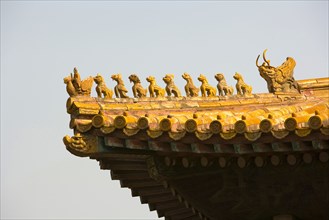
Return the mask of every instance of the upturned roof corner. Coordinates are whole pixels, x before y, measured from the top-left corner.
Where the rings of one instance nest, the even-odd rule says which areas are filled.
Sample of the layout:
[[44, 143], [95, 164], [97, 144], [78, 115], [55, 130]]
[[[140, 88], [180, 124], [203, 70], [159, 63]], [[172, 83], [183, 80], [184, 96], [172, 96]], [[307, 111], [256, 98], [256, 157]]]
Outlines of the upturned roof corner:
[[[216, 73], [214, 78], [217, 82], [217, 86], [210, 85], [209, 76], [201, 73], [197, 79], [201, 86], [195, 85], [189, 72], [181, 74], [186, 83], [184, 87], [185, 96], [174, 82], [175, 75], [171, 73], [165, 75], [162, 79], [166, 85], [165, 89], [158, 86], [154, 76], [147, 77], [148, 88], [143, 88], [140, 77], [132, 73], [128, 78], [133, 85], [132, 90], [133, 97], [128, 97], [122, 74], [114, 74], [110, 77], [118, 84], [112, 89], [108, 88], [101, 74], [81, 80], [79, 72], [74, 67], [74, 73], [64, 79], [69, 97], [66, 104], [67, 113], [71, 116], [69, 125], [73, 132], [73, 136], [66, 135], [63, 140], [67, 150], [78, 157], [89, 157], [98, 161], [101, 169], [110, 169], [112, 178], [120, 181], [122, 187], [130, 187], [133, 196], [140, 196], [142, 203], [148, 203], [151, 210], [157, 210], [159, 216], [168, 219], [206, 220], [225, 219], [275, 219], [279, 216], [304, 217], [300, 219], [325, 219], [328, 215], [328, 181], [324, 181], [329, 170], [329, 77], [298, 80], [294, 79], [293, 73], [296, 63], [293, 58], [288, 57], [282, 65], [274, 68], [266, 57], [266, 49], [263, 53], [263, 63], [258, 65], [260, 54], [255, 61], [261, 77], [265, 79], [269, 93], [252, 93], [252, 85], [245, 81], [240, 73], [236, 72], [233, 77], [237, 81], [235, 87], [228, 84], [223, 73]], [[96, 97], [90, 97], [93, 82], [96, 83]], [[299, 202], [300, 200], [313, 202]]]

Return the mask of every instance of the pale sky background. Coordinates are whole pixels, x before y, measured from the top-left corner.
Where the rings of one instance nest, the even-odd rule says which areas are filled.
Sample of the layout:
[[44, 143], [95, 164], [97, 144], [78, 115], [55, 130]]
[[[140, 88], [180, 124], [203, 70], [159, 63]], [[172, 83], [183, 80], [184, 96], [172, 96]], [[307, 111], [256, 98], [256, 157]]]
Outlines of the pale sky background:
[[121, 72], [127, 88], [132, 88], [127, 78], [132, 72], [141, 76], [143, 86], [147, 86], [145, 79], [148, 75], [156, 76], [158, 84], [164, 87], [162, 77], [167, 73], [176, 73], [176, 83], [183, 92], [185, 82], [180, 75], [185, 71], [193, 75], [195, 84], [200, 85], [196, 78], [201, 72], [208, 77], [210, 84], [215, 86], [214, 73], [223, 72], [229, 84], [235, 85], [235, 81], [232, 77], [235, 71], [242, 73], [247, 83], [252, 85], [256, 93], [267, 92], [265, 81], [261, 78], [255, 65], [255, 59], [264, 49], [268, 48], [267, 56], [273, 66], [279, 66], [288, 55], [296, 59], [295, 79], [304, 79], [328, 76], [328, 1], [235, 1], [231, 2], [221, 1], [178, 1], [144, 2], [86, 1], [1, 1], [1, 219], [157, 219], [156, 211], [150, 212], [147, 205], [142, 205], [138, 197], [131, 197], [130, 189], [120, 188], [119, 182], [111, 180], [109, 171], [100, 170], [98, 163], [88, 158], [80, 158], [68, 153], [62, 141], [63, 136], [74, 134], [69, 128], [70, 117], [66, 112], [67, 95], [63, 80], [77, 65], [82, 78], [102, 72], [108, 86], [113, 88], [115, 84], [110, 79], [111, 74]]

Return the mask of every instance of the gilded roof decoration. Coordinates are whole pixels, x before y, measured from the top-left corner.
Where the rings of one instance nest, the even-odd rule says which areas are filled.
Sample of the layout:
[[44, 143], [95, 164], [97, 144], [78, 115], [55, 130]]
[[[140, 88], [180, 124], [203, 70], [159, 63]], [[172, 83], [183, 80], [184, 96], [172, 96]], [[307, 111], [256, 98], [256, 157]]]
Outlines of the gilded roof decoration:
[[271, 66], [270, 62], [271, 61], [266, 59], [266, 54], [267, 48], [263, 53], [263, 58], [264, 62], [260, 65], [259, 66], [258, 61], [260, 56], [259, 54], [256, 60], [256, 65], [262, 78], [264, 78], [267, 83], [268, 88], [269, 92], [299, 92], [299, 88], [297, 83], [293, 76], [293, 72], [296, 65], [296, 64], [295, 60], [291, 57], [287, 57], [285, 62], [280, 66], [276, 67]]
[[205, 96], [212, 97], [216, 96], [216, 89], [209, 84], [207, 78], [203, 74], [200, 74], [199, 78], [198, 76], [198, 80], [202, 83], [201, 84], [200, 88], [202, 97], [207, 97]]
[[165, 82], [166, 86], [165, 90], [166, 90], [167, 95], [170, 97], [172, 95], [174, 95], [174, 97], [181, 97], [181, 93], [177, 86], [175, 85], [174, 80], [174, 74], [166, 74], [164, 78], [163, 76], [163, 81]]
[[[267, 86], [270, 93], [300, 93], [302, 89], [304, 81], [302, 80], [300, 85], [293, 77], [293, 71], [296, 64], [295, 60], [289, 56], [281, 66], [275, 67], [271, 66], [270, 61], [266, 59], [266, 49], [263, 53], [263, 58], [264, 62], [259, 66], [258, 62], [260, 55], [257, 56], [256, 62], [260, 75], [267, 82]], [[96, 84], [96, 91], [98, 98], [112, 99], [113, 91], [106, 86], [103, 77], [99, 73], [94, 77], [89, 77], [83, 80], [82, 81], [77, 68], [74, 68], [74, 73], [64, 78], [64, 82], [66, 85], [66, 90], [70, 97], [83, 96], [90, 96], [93, 83], [94, 80]], [[132, 88], [133, 96], [136, 98], [145, 98], [147, 97], [154, 98], [171, 97], [182, 97], [180, 90], [174, 83], [174, 74], [166, 74], [162, 79], [166, 85], [164, 89], [157, 85], [155, 77], [151, 76], [147, 77], [146, 80], [149, 84], [148, 90], [142, 87], [140, 78], [135, 74], [131, 74], [128, 78], [133, 84]], [[202, 73], [197, 79], [201, 83], [200, 88], [194, 85], [192, 77], [187, 73], [183, 73], [182, 76], [186, 83], [184, 88], [186, 97], [216, 97], [218, 89], [218, 96], [230, 97], [234, 95], [234, 91], [233, 87], [227, 84], [223, 73], [219, 73], [215, 74], [215, 78], [218, 82], [217, 89], [208, 83], [207, 77]], [[237, 96], [250, 96], [252, 93], [252, 86], [244, 82], [243, 75], [237, 72], [232, 76], [237, 82], [235, 86]], [[130, 98], [127, 94], [128, 90], [125, 86], [124, 81], [121, 74], [114, 74], [110, 77], [118, 84], [114, 87], [114, 91], [116, 98]], [[327, 84], [326, 78], [324, 78], [324, 82], [316, 82], [311, 88], [317, 87], [321, 88]], [[309, 82], [305, 83], [309, 86]]]
[[122, 78], [121, 74], [113, 74], [111, 77], [111, 79], [117, 82], [117, 84], [114, 88], [115, 94], [117, 98], [128, 98], [128, 96], [126, 94], [128, 91], [125, 86], [123, 81]]
[[[165, 89], [158, 86], [155, 77], [150, 76], [145, 79], [149, 84], [148, 89], [143, 88], [140, 78], [135, 74], [125, 77], [120, 74], [115, 74], [110, 77], [117, 83], [113, 90], [107, 87], [104, 78], [99, 74], [82, 81], [76, 67], [73, 74], [64, 79], [69, 97], [66, 104], [67, 111], [71, 117], [69, 125], [75, 135], [63, 137], [63, 141], [68, 151], [75, 155], [98, 160], [102, 169], [110, 169], [112, 178], [120, 180], [121, 187], [130, 187], [133, 196], [140, 196], [142, 203], [149, 203], [151, 210], [158, 210], [158, 216], [170, 219], [216, 219], [220, 218], [239, 219], [245, 215], [246, 205], [252, 219], [268, 219], [263, 214], [265, 209], [268, 216], [279, 213], [286, 213], [286, 207], [295, 207], [296, 213], [311, 213], [310, 220], [317, 211], [322, 216], [327, 216], [328, 199], [325, 195], [328, 185], [324, 178], [328, 175], [329, 123], [329, 78], [308, 79], [296, 81], [293, 77], [295, 61], [289, 57], [280, 67], [273, 67], [266, 58], [266, 49], [263, 53], [264, 64], [258, 65], [259, 55], [256, 64], [261, 75], [267, 82], [269, 93], [252, 94], [252, 86], [245, 82], [242, 75], [236, 72], [233, 77], [236, 81], [235, 88], [227, 84], [223, 73], [218, 73], [211, 77], [201, 74], [196, 81], [200, 85], [195, 85], [190, 74], [183, 73], [185, 96], [181, 94], [180, 89], [174, 84], [174, 74], [166, 74], [162, 79], [166, 85]], [[128, 78], [132, 85], [132, 97], [128, 97], [124, 81]], [[95, 82], [97, 97], [90, 97], [93, 80]], [[283, 194], [273, 191], [273, 183], [280, 188], [285, 189]], [[305, 201], [312, 201], [311, 203], [298, 205], [302, 194]], [[286, 203], [288, 197], [295, 199], [293, 203]], [[278, 201], [272, 205], [273, 197]], [[210, 83], [217, 82], [217, 88]]]
[[[224, 100], [217, 99], [205, 100], [201, 97], [197, 98], [190, 97], [190, 98], [181, 97], [179, 100], [171, 101], [167, 97], [162, 100], [146, 100], [137, 102], [133, 97], [124, 101], [82, 97], [72, 98], [68, 99], [68, 112], [77, 118], [73, 118], [73, 125], [76, 130], [82, 133], [95, 129], [99, 129], [104, 135], [111, 133], [118, 129], [123, 131], [127, 136], [131, 136], [145, 129], [150, 138], [155, 138], [166, 132], [173, 140], [179, 140], [189, 133], [195, 134], [195, 136], [201, 140], [207, 139], [214, 135], [218, 135], [222, 138], [227, 140], [233, 138], [238, 134], [242, 134], [247, 139], [254, 142], [264, 134], [271, 133], [275, 138], [282, 139], [292, 132], [301, 137], [308, 135], [311, 131], [321, 129], [322, 134], [326, 134], [329, 127], [329, 109], [328, 102], [324, 99], [317, 99], [298, 94], [294, 96], [290, 96], [289, 100], [284, 101], [287, 97], [283, 98], [279, 95], [256, 94], [249, 97], [234, 97]], [[85, 117], [90, 119], [80, 119]]]
[[107, 87], [102, 76], [100, 74], [96, 74], [98, 75], [94, 77], [94, 80], [97, 85], [96, 88], [96, 90], [98, 98], [103, 98], [105, 99], [112, 98], [113, 94], [113, 91]]
[[252, 89], [253, 88], [249, 85], [248, 85], [245, 83], [241, 74], [236, 72], [234, 76], [232, 77], [236, 80], [237, 80], [236, 86], [237, 94], [241, 96], [242, 95], [246, 96], [251, 95]]
[[[71, 116], [70, 126], [74, 131], [76, 136], [64, 138], [66, 146], [83, 151], [86, 147], [79, 136], [94, 134], [106, 137], [115, 132], [120, 132], [127, 137], [134, 137], [145, 133], [144, 137], [150, 140], [160, 138], [166, 134], [172, 141], [178, 141], [193, 135], [198, 141], [205, 141], [215, 137], [223, 141], [235, 140], [242, 137], [247, 141], [255, 142], [265, 136], [270, 136], [278, 140], [284, 139], [292, 134], [302, 137], [308, 137], [314, 130], [328, 137], [329, 131], [329, 78], [324, 78], [295, 81], [293, 77], [293, 69], [295, 65], [293, 58], [287, 58], [287, 61], [278, 67], [271, 66], [265, 55], [266, 49], [263, 53], [264, 64], [258, 65], [259, 55], [256, 61], [261, 76], [266, 80], [270, 93], [258, 94], [252, 94], [252, 86], [246, 83], [240, 73], [236, 72], [233, 77], [236, 81], [236, 95], [232, 86], [228, 85], [223, 73], [217, 73], [214, 77], [218, 83], [216, 88], [209, 84], [206, 76], [202, 74], [197, 78], [201, 83], [200, 87], [195, 86], [191, 75], [183, 72], [182, 76], [186, 83], [184, 88], [186, 96], [182, 96], [181, 92], [174, 82], [174, 74], [166, 74], [162, 79], [166, 85], [164, 89], [157, 85], [155, 77], [150, 76], [145, 79], [149, 84], [148, 90], [142, 87], [140, 78], [135, 74], [131, 74], [128, 78], [132, 84], [133, 99], [128, 97], [126, 88], [121, 74], [115, 74], [110, 77], [118, 84], [113, 88], [116, 98], [112, 97], [114, 92], [106, 86], [103, 76], [99, 75], [81, 80], [79, 72], [74, 67], [74, 73], [64, 79], [70, 97], [67, 102], [67, 111]], [[97, 97], [90, 97], [92, 82], [95, 81]]]
[[66, 90], [70, 97], [78, 96], [81, 95], [90, 96], [91, 92], [91, 88], [93, 83], [93, 79], [91, 76], [85, 79], [86, 80], [81, 80], [81, 78], [77, 68], [74, 68], [74, 76], [72, 73], [68, 76], [64, 78], [64, 82], [66, 85]]
[[228, 85], [225, 79], [224, 74], [220, 73], [219, 73], [215, 75], [215, 78], [218, 82], [217, 86], [218, 90], [219, 96], [222, 96], [233, 95], [234, 89], [233, 91], [233, 87]]
[[129, 80], [134, 84], [132, 88], [133, 94], [135, 98], [141, 98], [146, 97], [147, 91], [147, 89], [144, 89], [141, 84], [141, 82], [138, 76], [134, 74], [133, 74], [129, 76]]
[[146, 78], [147, 82], [151, 83], [150, 84], [148, 88], [149, 90], [150, 95], [151, 99], [153, 97], [164, 97], [165, 95], [165, 90], [156, 84], [156, 80], [155, 77], [151, 76], [150, 76]]
[[194, 85], [193, 80], [190, 75], [191, 74], [185, 73], [182, 76], [182, 78], [187, 82], [184, 88], [185, 89], [186, 97], [197, 97], [199, 92], [199, 88], [198, 88]]

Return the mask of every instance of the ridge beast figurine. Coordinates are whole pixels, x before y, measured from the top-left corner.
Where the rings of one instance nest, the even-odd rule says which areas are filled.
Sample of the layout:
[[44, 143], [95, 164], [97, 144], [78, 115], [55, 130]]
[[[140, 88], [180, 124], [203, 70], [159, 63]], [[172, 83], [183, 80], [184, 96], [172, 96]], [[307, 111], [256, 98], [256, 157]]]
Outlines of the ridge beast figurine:
[[256, 60], [256, 65], [262, 78], [264, 78], [267, 83], [268, 90], [272, 93], [277, 92], [296, 92], [300, 93], [298, 84], [295, 80], [293, 76], [293, 72], [296, 65], [296, 64], [295, 60], [291, 57], [287, 57], [285, 62], [280, 66], [276, 67], [271, 66], [270, 64], [270, 60], [265, 59], [267, 48], [263, 53], [263, 58], [264, 62], [260, 65], [259, 66], [258, 61], [260, 56], [259, 54]]
[[146, 97], [147, 91], [147, 89], [144, 89], [141, 84], [140, 80], [138, 76], [134, 74], [130, 75], [129, 78], [130, 82], [134, 82], [132, 83], [134, 84], [132, 88], [133, 94], [135, 98], [141, 98]]
[[113, 74], [111, 77], [113, 81], [114, 79], [117, 83], [117, 84], [114, 89], [116, 97], [119, 98], [129, 98], [129, 96], [125, 94], [129, 91], [125, 88], [125, 87], [124, 83], [122, 79], [121, 74]]
[[203, 97], [207, 97], [205, 96], [211, 97], [216, 96], [216, 89], [209, 84], [207, 79], [203, 74], [200, 74], [199, 78], [198, 76], [198, 80], [202, 83], [200, 87], [201, 92], [202, 96]]
[[64, 78], [64, 82], [67, 86], [66, 87], [67, 93], [68, 93], [70, 97], [72, 97], [80, 95], [86, 96], [90, 96], [91, 92], [91, 88], [93, 83], [93, 77], [89, 77], [82, 81], [79, 73], [76, 67], [74, 69], [74, 76], [72, 73], [68, 76]]
[[164, 97], [165, 93], [165, 90], [156, 84], [156, 80], [155, 77], [151, 76], [150, 76], [146, 78], [147, 82], [151, 83], [150, 84], [148, 88], [149, 89], [150, 97]]
[[112, 98], [113, 94], [113, 91], [107, 87], [102, 76], [98, 73], [97, 76], [94, 77], [94, 80], [97, 85], [96, 88], [96, 90], [98, 98], [102, 98], [102, 94], [104, 98]]
[[246, 84], [243, 79], [242, 75], [237, 72], [236, 72], [234, 76], [232, 77], [236, 80], [237, 80], [236, 86], [237, 94], [241, 96], [243, 96], [241, 95], [247, 96], [251, 95], [252, 89], [252, 87], [251, 86]]
[[175, 97], [181, 97], [181, 95], [180, 91], [176, 85], [174, 83], [174, 75], [172, 74], [166, 74], [164, 78], [163, 76], [163, 80], [166, 84], [166, 89], [165, 87], [168, 96], [171, 96], [172, 93]]
[[186, 96], [189, 97], [196, 97], [198, 96], [199, 88], [198, 88], [195, 86], [191, 77], [188, 73], [184, 73], [182, 76], [184, 80], [186, 80], [187, 83], [186, 84], [184, 88], [185, 88]]
[[223, 74], [221, 73], [219, 73], [215, 75], [215, 78], [218, 82], [217, 86], [219, 94], [219, 96], [233, 95], [233, 87], [228, 85]]

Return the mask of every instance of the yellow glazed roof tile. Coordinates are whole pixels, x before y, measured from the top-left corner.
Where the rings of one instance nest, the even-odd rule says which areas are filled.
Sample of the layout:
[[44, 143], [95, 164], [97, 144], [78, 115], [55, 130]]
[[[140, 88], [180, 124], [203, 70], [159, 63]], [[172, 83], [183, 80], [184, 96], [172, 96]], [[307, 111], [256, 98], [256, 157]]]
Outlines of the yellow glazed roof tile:
[[[328, 106], [324, 103], [316, 104], [308, 108], [303, 109], [299, 107], [300, 103], [295, 104], [297, 105], [283, 107], [277, 106], [278, 110], [273, 107], [269, 109], [265, 108], [249, 111], [248, 109], [227, 111], [214, 110], [210, 111], [205, 110], [200, 111], [196, 114], [189, 110], [181, 111], [172, 111], [164, 110], [156, 115], [145, 114], [145, 111], [137, 111], [140, 109], [134, 109], [130, 115], [129, 111], [125, 111], [117, 115], [111, 115], [105, 112], [101, 115], [97, 114], [90, 120], [76, 120], [76, 128], [81, 132], [88, 132], [91, 128], [98, 129], [105, 127], [113, 127], [117, 129], [147, 130], [154, 131], [171, 132], [170, 135], [178, 140], [177, 134], [180, 138], [184, 137], [181, 132], [195, 133], [203, 133], [213, 134], [220, 133], [234, 132], [242, 134], [247, 133], [246, 135], [257, 132], [266, 133], [272, 130], [275, 131], [283, 130], [292, 131], [308, 128], [313, 130], [328, 126], [329, 122], [329, 111]], [[129, 132], [130, 134], [138, 132]]]
[[[298, 135], [305, 136], [313, 130], [321, 130], [324, 135], [329, 127], [329, 102], [325, 92], [328, 88], [328, 78], [322, 78], [299, 81], [302, 88], [306, 88], [313, 91], [313, 93], [283, 93], [253, 94], [246, 96], [206, 97], [188, 97], [130, 98], [122, 98], [106, 99], [81, 96], [71, 97], [67, 102], [67, 110], [72, 116], [72, 128], [82, 133], [98, 129], [103, 135], [107, 135], [117, 130], [122, 130], [126, 136], [134, 136], [141, 130], [146, 131], [150, 138], [156, 138], [166, 132], [173, 140], [179, 140], [187, 134], [194, 134], [199, 140], [205, 140], [214, 135], [219, 135], [225, 139], [235, 138], [237, 134], [242, 134], [249, 140], [255, 141], [263, 134], [271, 133], [278, 138], [284, 137], [290, 132], [294, 132]], [[323, 92], [315, 94], [314, 90]], [[322, 85], [321, 90], [318, 84]]]

